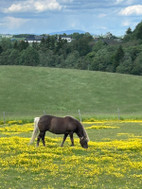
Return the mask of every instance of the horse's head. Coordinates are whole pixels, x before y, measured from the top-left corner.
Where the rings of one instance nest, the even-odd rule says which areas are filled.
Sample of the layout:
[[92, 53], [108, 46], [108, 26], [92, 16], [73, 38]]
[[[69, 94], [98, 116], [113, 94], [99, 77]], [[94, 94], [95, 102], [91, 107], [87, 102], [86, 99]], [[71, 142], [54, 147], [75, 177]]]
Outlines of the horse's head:
[[88, 139], [85, 137], [81, 137], [80, 139], [80, 143], [83, 148], [88, 148]]

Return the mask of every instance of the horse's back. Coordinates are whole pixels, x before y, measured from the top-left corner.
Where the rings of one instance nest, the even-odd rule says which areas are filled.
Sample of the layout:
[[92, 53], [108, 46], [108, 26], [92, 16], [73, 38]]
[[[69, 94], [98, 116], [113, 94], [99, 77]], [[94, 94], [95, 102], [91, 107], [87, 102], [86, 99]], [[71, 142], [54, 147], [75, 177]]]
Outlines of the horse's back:
[[41, 116], [38, 123], [38, 128], [39, 126], [40, 131], [47, 131], [47, 130], [54, 133], [61, 134], [59, 133], [63, 131], [60, 130], [64, 127], [64, 123], [63, 118], [50, 115], [44, 115], [42, 116]]
[[65, 119], [65, 123], [68, 125], [68, 129], [71, 130], [76, 131], [78, 127], [79, 125], [80, 127], [80, 125], [79, 121], [74, 118], [70, 116], [67, 116], [63, 119]]
[[74, 122], [72, 117], [68, 116], [64, 117], [53, 117], [51, 121], [51, 132], [58, 134], [62, 134], [74, 132], [76, 131], [76, 124]]
[[48, 130], [52, 119], [54, 116], [48, 115], [44, 115], [42, 116], [41, 116], [38, 122], [38, 126], [40, 130], [40, 131], [44, 131]]
[[58, 117], [50, 115], [45, 115], [41, 117], [40, 118], [40, 119], [38, 123], [38, 128], [39, 126], [40, 131], [47, 131], [47, 130], [53, 133], [58, 134], [62, 134], [66, 133], [75, 132], [77, 129], [77, 120], [70, 116], [62, 117]]

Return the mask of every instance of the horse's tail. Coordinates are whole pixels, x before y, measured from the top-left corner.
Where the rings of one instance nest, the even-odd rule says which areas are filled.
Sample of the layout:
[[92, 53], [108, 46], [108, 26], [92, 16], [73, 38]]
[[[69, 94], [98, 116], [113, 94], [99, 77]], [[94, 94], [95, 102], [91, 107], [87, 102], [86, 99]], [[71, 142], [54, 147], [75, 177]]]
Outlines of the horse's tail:
[[39, 117], [35, 117], [34, 120], [34, 128], [30, 142], [31, 145], [34, 141], [39, 131], [38, 124], [40, 118]]

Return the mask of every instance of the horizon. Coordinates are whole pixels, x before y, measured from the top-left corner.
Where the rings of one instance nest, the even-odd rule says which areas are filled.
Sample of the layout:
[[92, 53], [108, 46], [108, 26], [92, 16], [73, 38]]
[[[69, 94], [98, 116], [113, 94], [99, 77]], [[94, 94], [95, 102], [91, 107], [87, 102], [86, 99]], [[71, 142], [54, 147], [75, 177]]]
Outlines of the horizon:
[[[67, 30], [63, 31], [59, 31], [51, 33], [12, 33], [14, 34], [10, 33], [0, 33], [0, 35], [13, 35], [11, 36], [16, 35], [35, 35], [39, 36], [46, 35], [61, 35], [65, 34], [68, 35], [66, 36], [71, 35], [75, 33], [83, 34], [88, 33], [93, 36], [101, 36], [99, 37], [103, 36], [102, 37], [106, 35], [108, 35], [106, 34], [111, 32], [108, 31], [107, 33], [103, 34], [96, 34], [90, 33], [86, 31], [76, 30]], [[125, 33], [124, 35], [119, 36], [115, 36], [114, 34], [115, 37], [124, 37]], [[112, 33], [110, 34], [114, 35]]]

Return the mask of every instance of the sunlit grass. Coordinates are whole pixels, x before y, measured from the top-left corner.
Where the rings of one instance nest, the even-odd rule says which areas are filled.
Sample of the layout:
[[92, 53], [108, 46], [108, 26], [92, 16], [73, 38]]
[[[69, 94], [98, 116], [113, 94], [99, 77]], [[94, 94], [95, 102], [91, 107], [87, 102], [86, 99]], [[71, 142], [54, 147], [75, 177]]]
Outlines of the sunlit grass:
[[41, 143], [37, 149], [36, 145], [36, 141], [33, 145], [29, 145], [30, 138], [33, 128], [33, 123], [20, 125], [14, 122], [14, 124], [10, 123], [7, 125], [0, 126], [0, 179], [0, 188], [10, 188], [14, 189], [25, 188], [31, 188], [35, 189], [42, 188], [87, 188], [94, 188], [99, 189], [106, 188], [141, 188], [142, 182], [142, 132], [142, 121], [103, 121], [90, 123], [90, 122], [83, 123], [87, 131], [90, 138], [89, 147], [87, 150], [82, 148], [79, 143], [79, 139], [75, 136], [75, 147], [70, 147], [70, 141], [68, 138], [64, 147], [59, 147], [62, 140], [62, 136], [54, 135], [47, 132], [46, 141], [46, 147], [43, 147]]
[[31, 117], [40, 116], [46, 113], [49, 113], [55, 115], [70, 115], [77, 116], [79, 108], [83, 118], [90, 117], [94, 116], [99, 119], [116, 118], [123, 119], [132, 117], [134, 119], [142, 119], [142, 94], [141, 89], [142, 77], [139, 76], [99, 72], [94, 71], [82, 70], [65, 69], [41, 67], [19, 66], [0, 66], [0, 119], [3, 119], [5, 114], [5, 121], [12, 119], [30, 119]]

